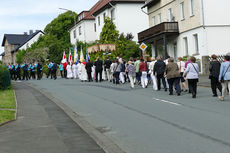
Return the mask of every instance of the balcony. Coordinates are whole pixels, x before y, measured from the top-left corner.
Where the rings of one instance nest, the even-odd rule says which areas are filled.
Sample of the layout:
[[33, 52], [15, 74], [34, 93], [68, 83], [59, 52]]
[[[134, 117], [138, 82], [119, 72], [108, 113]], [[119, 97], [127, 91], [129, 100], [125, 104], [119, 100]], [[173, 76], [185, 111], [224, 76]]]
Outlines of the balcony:
[[162, 23], [157, 25], [141, 32], [139, 33], [138, 34], [138, 38], [139, 42], [146, 42], [148, 43], [153, 41], [153, 39], [160, 35], [164, 34], [167, 35], [178, 35], [179, 33], [178, 22], [164, 22]]

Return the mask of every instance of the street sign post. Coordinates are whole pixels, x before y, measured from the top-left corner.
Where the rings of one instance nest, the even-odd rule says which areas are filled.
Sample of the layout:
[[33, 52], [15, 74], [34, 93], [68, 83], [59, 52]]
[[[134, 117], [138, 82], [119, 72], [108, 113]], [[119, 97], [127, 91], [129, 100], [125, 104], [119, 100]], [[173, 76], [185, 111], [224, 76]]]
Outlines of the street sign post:
[[139, 48], [142, 50], [143, 53], [147, 48], [148, 46], [144, 43], [142, 43]]

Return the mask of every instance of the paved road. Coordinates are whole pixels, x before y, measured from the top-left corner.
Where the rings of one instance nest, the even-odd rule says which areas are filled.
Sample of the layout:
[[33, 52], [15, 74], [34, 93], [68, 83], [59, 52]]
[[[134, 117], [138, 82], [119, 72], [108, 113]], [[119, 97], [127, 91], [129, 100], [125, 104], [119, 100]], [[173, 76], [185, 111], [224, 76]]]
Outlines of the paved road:
[[62, 101], [74, 111], [80, 115], [92, 125], [113, 141], [127, 153], [230, 153], [230, 100], [228, 97], [225, 102], [220, 102], [217, 98], [213, 98], [209, 88], [199, 88], [198, 91], [197, 99], [192, 99], [190, 94], [184, 94], [180, 97], [174, 96], [170, 96], [163, 91], [153, 91], [150, 87], [146, 89], [139, 88], [131, 90], [128, 85], [121, 85], [117, 86], [107, 83], [85, 83], [78, 80], [67, 80], [63, 79], [51, 80], [44, 79], [40, 81], [30, 81], [28, 82], [51, 94]]
[[14, 84], [18, 103], [18, 117], [17, 121], [11, 123], [0, 127], [0, 153], [105, 153], [95, 142], [91, 137], [87, 134], [74, 122], [59, 107], [44, 95], [38, 91], [32, 88], [27, 86], [24, 82]]

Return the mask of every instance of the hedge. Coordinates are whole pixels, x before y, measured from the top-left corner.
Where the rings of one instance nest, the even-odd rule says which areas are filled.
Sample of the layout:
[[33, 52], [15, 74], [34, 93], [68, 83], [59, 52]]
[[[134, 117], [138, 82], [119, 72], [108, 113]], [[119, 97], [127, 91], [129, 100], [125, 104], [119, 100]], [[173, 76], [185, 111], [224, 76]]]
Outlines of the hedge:
[[2, 90], [6, 89], [11, 86], [11, 84], [10, 73], [6, 67], [7, 66], [1, 65], [0, 66], [0, 89]]

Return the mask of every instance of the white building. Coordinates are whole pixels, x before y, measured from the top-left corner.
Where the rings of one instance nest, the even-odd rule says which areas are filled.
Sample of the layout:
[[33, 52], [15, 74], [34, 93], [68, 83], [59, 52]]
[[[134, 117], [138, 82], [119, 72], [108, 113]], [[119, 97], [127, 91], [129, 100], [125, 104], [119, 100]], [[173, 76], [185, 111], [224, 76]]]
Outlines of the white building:
[[138, 37], [137, 35], [139, 31], [148, 27], [148, 17], [142, 12], [141, 8], [146, 0], [110, 0], [112, 1], [108, 2], [102, 7], [93, 13], [95, 17], [97, 39], [100, 39], [100, 34], [104, 25], [104, 21], [106, 17], [110, 17], [113, 21], [119, 33], [125, 33], [123, 34], [131, 33], [134, 37], [133, 41], [138, 41]]
[[3, 38], [2, 45], [4, 47], [4, 51], [0, 56], [2, 56], [2, 60], [3, 64], [7, 64], [11, 63], [15, 64], [16, 62], [16, 56], [18, 52], [18, 50], [27, 49], [29, 46], [30, 48], [32, 44], [38, 40], [40, 36], [44, 35], [44, 33], [40, 30], [36, 30], [38, 31], [33, 32], [33, 30], [30, 30], [28, 35], [26, 31], [24, 34], [5, 34]]
[[16, 49], [19, 50], [23, 50], [24, 49], [25, 50], [30, 47], [31, 47], [32, 44], [38, 41], [39, 38], [45, 34], [40, 30], [38, 30], [35, 32], [30, 34], [26, 40]]
[[212, 54], [223, 55], [229, 52], [230, 48], [228, 44], [228, 37], [230, 33], [230, 13], [228, 13], [230, 1], [226, 0], [158, 0], [148, 0], [143, 8], [147, 7], [148, 11], [147, 12], [149, 19], [149, 24], [150, 28], [146, 30], [139, 33], [139, 42], [151, 43], [153, 47], [153, 56], [164, 55], [164, 56], [168, 55], [176, 58], [180, 56], [194, 56], [201, 60], [201, 71], [203, 72], [207, 71], [207, 60], [205, 63], [204, 58]]
[[96, 40], [96, 34], [94, 25], [95, 21], [94, 16], [93, 18], [92, 14], [95, 9], [95, 7], [94, 7], [89, 11], [85, 11], [81, 12], [78, 16], [78, 21], [74, 27], [73, 27], [69, 30], [70, 34], [71, 45], [72, 44], [76, 44], [77, 41], [88, 42], [92, 42]]
[[132, 33], [134, 37], [134, 41], [137, 41], [137, 33], [143, 29], [147, 28], [148, 26], [148, 16], [147, 16], [142, 12], [141, 8], [144, 4], [146, 0], [100, 0], [89, 10], [91, 11], [83, 11], [79, 16], [78, 22], [74, 27], [70, 29], [70, 33], [71, 43], [75, 44], [77, 40], [80, 41], [89, 42], [97, 40], [101, 39], [100, 38], [100, 34], [104, 25], [104, 20], [107, 16], [108, 17], [112, 18], [116, 26], [118, 31], [121, 33], [127, 34], [128, 33]]

